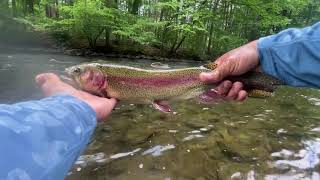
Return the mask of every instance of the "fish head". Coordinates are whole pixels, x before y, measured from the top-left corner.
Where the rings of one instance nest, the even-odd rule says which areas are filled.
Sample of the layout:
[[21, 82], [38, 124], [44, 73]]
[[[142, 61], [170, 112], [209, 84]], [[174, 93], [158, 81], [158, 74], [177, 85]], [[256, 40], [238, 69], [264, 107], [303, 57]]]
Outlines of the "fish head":
[[74, 66], [67, 68], [66, 67], [66, 72], [74, 81], [79, 88], [85, 91], [101, 96], [105, 96], [105, 91], [107, 87], [107, 75], [103, 73], [101, 69], [101, 65], [97, 63], [92, 63], [88, 64], [83, 64]]

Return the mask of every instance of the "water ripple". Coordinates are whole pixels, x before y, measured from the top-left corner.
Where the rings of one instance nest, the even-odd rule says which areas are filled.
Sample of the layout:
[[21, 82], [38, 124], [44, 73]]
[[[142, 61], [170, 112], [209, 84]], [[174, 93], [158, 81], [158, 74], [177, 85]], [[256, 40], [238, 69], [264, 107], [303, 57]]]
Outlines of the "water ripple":
[[175, 147], [175, 145], [169, 144], [164, 146], [158, 145], [156, 146], [143, 152], [142, 155], [152, 154], [150, 155], [154, 156], [158, 156], [162, 155], [162, 152], [165, 151], [172, 149], [176, 148]]
[[310, 100], [308, 101], [315, 105], [318, 106], [320, 106], [320, 99], [318, 98], [311, 98], [307, 99]]
[[133, 155], [137, 152], [141, 150], [141, 148], [138, 148], [130, 152], [121, 153], [115, 154], [109, 157], [112, 159], [116, 159], [127, 156], [132, 155]]
[[184, 138], [183, 137], [183, 141], [187, 141], [191, 140], [195, 138], [201, 138], [205, 136], [198, 134], [194, 134], [196, 135], [190, 135]]
[[[272, 163], [271, 165], [277, 168], [282, 169], [289, 167], [305, 170], [308, 169], [313, 169], [319, 164], [320, 160], [318, 155], [320, 154], [320, 138], [318, 138], [314, 140], [304, 141], [305, 149], [300, 149], [299, 153], [292, 154], [292, 152], [288, 150], [283, 150], [279, 152], [272, 153], [271, 156], [276, 157], [280, 157], [284, 158], [282, 160], [278, 160]], [[292, 160], [288, 159], [293, 156], [301, 159], [296, 159]]]
[[315, 172], [314, 171], [311, 175], [308, 173], [302, 173], [288, 172], [290, 173], [282, 174], [283, 175], [277, 174], [267, 175], [265, 176], [265, 180], [319, 180], [320, 178], [320, 177], [319, 173]]

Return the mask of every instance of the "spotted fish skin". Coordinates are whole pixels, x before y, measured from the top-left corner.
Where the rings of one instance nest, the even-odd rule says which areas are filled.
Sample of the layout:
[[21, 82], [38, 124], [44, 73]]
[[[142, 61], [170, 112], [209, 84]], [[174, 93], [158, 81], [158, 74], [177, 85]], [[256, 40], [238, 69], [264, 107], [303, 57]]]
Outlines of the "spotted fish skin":
[[[210, 63], [206, 66], [186, 68], [176, 69], [168, 69], [154, 70], [138, 68], [127, 66], [108, 64], [90, 63], [92, 64], [84, 64], [67, 68], [68, 74], [72, 76], [81, 89], [97, 94], [101, 94], [108, 97], [112, 97], [124, 101], [131, 101], [137, 103], [148, 103], [161, 100], [177, 100], [194, 98], [203, 94], [213, 88], [218, 84], [207, 84], [199, 80], [199, 73], [212, 71], [216, 66]], [[282, 84], [280, 81], [272, 77], [262, 73], [249, 73], [235, 77], [228, 77], [232, 82], [239, 81], [244, 83], [246, 90], [258, 90], [262, 92], [269, 92], [264, 94], [270, 95], [274, 91], [276, 86]]]
[[[86, 64], [73, 67], [67, 69], [67, 72], [69, 72], [80, 86], [81, 87], [85, 87], [82, 85], [88, 83], [88, 80], [84, 80], [81, 76], [84, 72], [92, 71], [96, 73], [103, 74], [106, 76], [107, 84], [105, 91], [108, 97], [113, 97], [120, 100], [144, 103], [151, 102], [155, 100], [167, 100], [188, 99], [200, 95], [214, 86], [206, 84], [199, 79], [199, 74], [202, 72], [209, 72], [209, 69], [202, 67], [185, 68], [181, 69], [150, 70], [125, 66], [106, 64], [101, 64], [94, 63], [90, 64]], [[80, 69], [79, 74], [73, 71]], [[83, 88], [85, 90], [91, 90]]]

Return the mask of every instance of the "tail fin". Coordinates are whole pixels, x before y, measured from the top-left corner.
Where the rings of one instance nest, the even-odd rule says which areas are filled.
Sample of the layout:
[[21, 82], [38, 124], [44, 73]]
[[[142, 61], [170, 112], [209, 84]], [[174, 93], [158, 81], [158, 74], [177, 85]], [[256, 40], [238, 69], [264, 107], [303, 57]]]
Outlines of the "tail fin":
[[[243, 83], [244, 85], [244, 89], [248, 92], [250, 97], [255, 97], [259, 98], [264, 97], [271, 97], [277, 86], [286, 84], [282, 81], [270, 75], [260, 72], [248, 72], [244, 74], [237, 76], [232, 76], [225, 78], [225, 80], [229, 80], [233, 82], [237, 82], [238, 81]], [[203, 66], [209, 69], [213, 70], [217, 68], [217, 64], [213, 62], [211, 62]]]

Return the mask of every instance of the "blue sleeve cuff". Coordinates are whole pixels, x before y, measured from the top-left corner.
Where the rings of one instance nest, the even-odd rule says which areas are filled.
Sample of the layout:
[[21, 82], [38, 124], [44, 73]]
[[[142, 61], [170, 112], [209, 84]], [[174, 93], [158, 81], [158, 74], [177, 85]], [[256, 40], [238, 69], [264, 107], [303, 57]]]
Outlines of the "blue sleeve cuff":
[[313, 87], [320, 88], [320, 76], [319, 72], [320, 66], [320, 56], [319, 52], [320, 46], [320, 23], [317, 23], [312, 26], [301, 29], [293, 28], [285, 30], [277, 34], [265, 37], [259, 39], [257, 45], [259, 56], [260, 64], [264, 72], [278, 78], [289, 85], [303, 87]]
[[[83, 120], [83, 123], [86, 125], [95, 127], [97, 123], [97, 118], [96, 113], [90, 105], [76, 97], [61, 93], [47, 98], [42, 101], [44, 101], [48, 100], [49, 101], [52, 99], [60, 101], [61, 100], [63, 104], [67, 105], [68, 106], [73, 106], [73, 107], [75, 114], [81, 114], [82, 119], [81, 117], [79, 120]], [[81, 112], [83, 113], [78, 113]]]
[[[43, 99], [39, 101], [38, 100], [19, 103], [15, 104], [18, 106], [27, 106], [32, 109], [35, 110], [42, 110], [44, 109], [59, 119], [63, 119], [63, 117], [69, 118], [68, 117], [71, 113], [77, 116], [74, 119], [82, 124], [83, 130], [86, 131], [87, 127], [95, 127], [97, 123], [96, 116], [96, 112], [86, 103], [78, 98], [65, 94], [61, 93]], [[65, 124], [70, 127], [71, 124]], [[28, 105], [32, 103], [32, 106]]]
[[260, 64], [263, 71], [264, 72], [275, 77], [277, 77], [279, 78], [277, 73], [275, 63], [271, 57], [273, 56], [270, 49], [274, 44], [273, 41], [274, 37], [272, 36], [268, 36], [266, 37], [260, 38], [257, 43], [257, 45], [259, 57]]
[[77, 98], [67, 95], [60, 94], [39, 100], [23, 102], [11, 105], [0, 104], [0, 140], [2, 144], [2, 148], [0, 148], [0, 154], [4, 155], [0, 160], [0, 179], [8, 179], [22, 176], [31, 179], [63, 179], [72, 165], [81, 154], [89, 142], [97, 123], [95, 111], [87, 104]]

